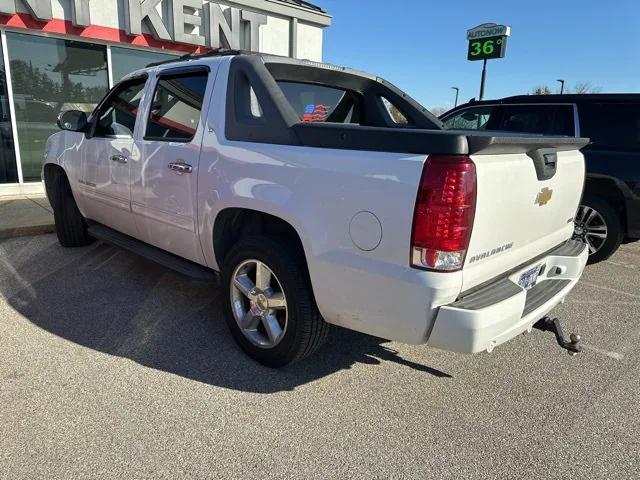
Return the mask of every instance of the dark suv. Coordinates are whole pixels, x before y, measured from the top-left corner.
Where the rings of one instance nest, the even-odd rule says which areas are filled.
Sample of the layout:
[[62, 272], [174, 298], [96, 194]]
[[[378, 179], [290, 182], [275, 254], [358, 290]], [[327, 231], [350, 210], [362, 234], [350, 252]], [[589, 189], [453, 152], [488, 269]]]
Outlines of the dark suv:
[[591, 139], [591, 143], [581, 151], [585, 156], [587, 175], [584, 195], [575, 219], [575, 237], [587, 243], [590, 249], [590, 264], [604, 260], [614, 253], [624, 239], [634, 240], [640, 238], [640, 94], [578, 94], [572, 95], [530, 95], [509, 97], [499, 100], [471, 102], [457, 107], [442, 115], [441, 119], [450, 129], [479, 129], [587, 137]]

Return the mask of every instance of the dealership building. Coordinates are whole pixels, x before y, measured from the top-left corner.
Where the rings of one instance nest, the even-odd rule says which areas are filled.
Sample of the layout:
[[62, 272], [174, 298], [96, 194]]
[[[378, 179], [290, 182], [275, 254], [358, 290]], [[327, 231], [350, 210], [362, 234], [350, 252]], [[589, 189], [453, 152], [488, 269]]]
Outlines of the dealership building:
[[128, 73], [151, 63], [190, 53], [202, 53], [219, 47], [250, 50], [318, 61], [322, 60], [323, 29], [331, 24], [331, 16], [319, 7], [303, 0], [231, 0], [227, 1], [191, 0], [0, 0], [0, 142], [0, 195], [42, 192], [40, 177], [46, 139], [57, 130], [56, 121], [59, 111], [71, 109], [92, 110], [110, 87]]

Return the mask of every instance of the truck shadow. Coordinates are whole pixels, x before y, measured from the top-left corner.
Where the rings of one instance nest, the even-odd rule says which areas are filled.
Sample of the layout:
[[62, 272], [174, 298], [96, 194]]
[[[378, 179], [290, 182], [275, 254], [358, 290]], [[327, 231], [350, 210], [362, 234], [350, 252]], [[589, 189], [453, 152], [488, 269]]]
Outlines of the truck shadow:
[[[18, 238], [0, 245], [0, 291], [14, 310], [39, 327], [69, 341], [105, 353], [130, 359], [142, 365], [208, 384], [241, 391], [271, 393], [291, 389], [350, 367], [357, 363], [376, 364], [392, 362], [438, 377], [451, 377], [444, 372], [406, 360], [385, 345], [386, 341], [335, 327], [326, 346], [312, 358], [281, 370], [271, 370], [252, 361], [237, 348], [224, 322], [220, 289], [214, 285], [190, 280], [120, 249], [99, 243], [86, 248], [69, 250], [62, 249], [52, 235], [22, 242], [44, 242], [44, 245], [19, 246]], [[14, 249], [19, 249], [23, 256], [16, 258]], [[25, 250], [34, 250], [30, 255], [24, 255]]]

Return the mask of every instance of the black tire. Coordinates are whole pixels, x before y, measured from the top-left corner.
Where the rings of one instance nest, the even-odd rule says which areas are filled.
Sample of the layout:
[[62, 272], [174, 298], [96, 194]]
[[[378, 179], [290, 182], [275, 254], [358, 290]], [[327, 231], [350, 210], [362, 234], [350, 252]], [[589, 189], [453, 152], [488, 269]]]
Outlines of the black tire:
[[[222, 271], [222, 284], [224, 299], [226, 306], [226, 322], [238, 345], [252, 358], [263, 365], [273, 368], [286, 366], [302, 359], [317, 351], [327, 338], [329, 326], [322, 318], [316, 304], [304, 256], [298, 253], [296, 248], [286, 239], [259, 236], [241, 239], [232, 249], [226, 257]], [[235, 320], [231, 296], [231, 282], [235, 269], [247, 260], [256, 260], [265, 264], [275, 275], [286, 297], [287, 311], [287, 324], [282, 338], [278, 344], [270, 348], [262, 348], [249, 341]]]
[[93, 241], [92, 237], [88, 234], [86, 221], [80, 212], [74, 199], [73, 194], [66, 175], [63, 170], [56, 168], [46, 174], [46, 183], [47, 195], [52, 206], [53, 210], [57, 236], [60, 244], [66, 248], [86, 246]]
[[[606, 226], [607, 231], [605, 240], [594, 253], [589, 254], [588, 264], [594, 264], [608, 259], [611, 255], [617, 251], [624, 237], [623, 226], [620, 213], [617, 209], [608, 202], [598, 197], [586, 196], [581, 203], [581, 207], [585, 206], [596, 211], [603, 221]], [[578, 234], [574, 238], [585, 241]]]

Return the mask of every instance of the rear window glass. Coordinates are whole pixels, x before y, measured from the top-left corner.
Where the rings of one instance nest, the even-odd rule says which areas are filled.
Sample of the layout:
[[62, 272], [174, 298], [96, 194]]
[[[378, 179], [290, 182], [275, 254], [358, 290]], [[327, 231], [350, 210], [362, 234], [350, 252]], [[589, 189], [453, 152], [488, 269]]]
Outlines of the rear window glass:
[[555, 106], [518, 106], [508, 106], [504, 107], [504, 114], [502, 123], [499, 129], [504, 131], [529, 133], [538, 134], [550, 133]]
[[502, 121], [498, 129], [511, 132], [518, 132], [536, 134], [559, 135], [571, 136], [575, 135], [573, 108], [571, 105], [512, 105], [503, 107], [504, 113]]
[[640, 104], [587, 104], [579, 107], [581, 131], [581, 136], [588, 137], [596, 145], [620, 148], [637, 149], [640, 145]]
[[493, 111], [493, 107], [489, 106], [487, 107], [482, 107], [466, 109], [460, 112], [454, 114], [444, 120], [445, 126], [450, 129], [459, 129], [482, 130], [486, 130]]
[[[327, 122], [338, 107], [347, 98], [347, 91], [341, 89], [320, 85], [283, 81], [278, 81], [278, 85], [302, 122]], [[350, 114], [353, 105], [349, 105], [349, 107], [345, 113], [338, 118], [331, 118], [331, 121], [344, 122], [351, 122]]]

